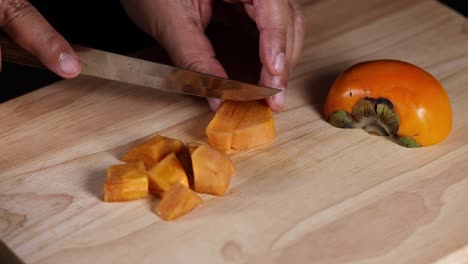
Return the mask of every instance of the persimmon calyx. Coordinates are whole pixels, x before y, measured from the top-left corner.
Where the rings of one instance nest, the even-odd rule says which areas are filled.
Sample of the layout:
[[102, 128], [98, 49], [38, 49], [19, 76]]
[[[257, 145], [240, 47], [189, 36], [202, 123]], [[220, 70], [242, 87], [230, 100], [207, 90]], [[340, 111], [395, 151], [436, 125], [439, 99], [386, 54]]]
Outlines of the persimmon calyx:
[[356, 103], [352, 110], [352, 114], [344, 110], [340, 110], [336, 111], [329, 116], [329, 123], [335, 127], [344, 128], [362, 128], [367, 132], [374, 135], [385, 136], [391, 136], [401, 145], [410, 148], [421, 147], [415, 140], [410, 137], [400, 137], [398, 134], [399, 125], [400, 121], [392, 103], [387, 98], [373, 98], [365, 97]]

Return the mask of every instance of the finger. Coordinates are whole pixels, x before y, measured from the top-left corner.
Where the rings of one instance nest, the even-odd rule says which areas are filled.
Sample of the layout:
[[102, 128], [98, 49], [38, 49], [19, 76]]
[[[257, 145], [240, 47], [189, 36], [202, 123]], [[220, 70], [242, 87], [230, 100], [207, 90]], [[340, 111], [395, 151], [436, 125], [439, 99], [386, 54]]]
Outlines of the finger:
[[211, 109], [215, 112], [217, 112], [221, 106], [221, 105], [223, 101], [221, 99], [215, 98], [207, 98], [207, 101]]
[[[267, 1], [269, 0], [253, 0], [253, 6], [245, 6], [246, 11], [255, 21], [259, 30], [260, 36], [259, 40], [260, 58], [262, 63], [262, 67], [259, 84], [282, 89], [283, 91], [273, 96], [266, 99], [266, 101], [273, 111], [279, 112], [283, 109], [285, 102], [285, 91], [287, 86], [288, 72], [289, 72], [287, 59], [288, 47], [288, 34], [289, 8], [287, 0]], [[291, 52], [291, 48], [289, 48], [289, 53]]]
[[254, 10], [255, 11], [253, 6], [251, 5], [244, 5], [245, 9], [246, 12], [251, 19], [255, 21], [255, 14]]
[[[201, 72], [225, 78], [227, 78], [227, 75], [223, 67], [216, 57], [214, 50], [209, 40], [204, 33], [203, 27], [196, 23], [186, 21], [185, 23], [178, 25], [172, 25], [168, 22], [166, 25], [168, 30], [163, 30], [161, 35], [157, 36], [163, 46], [164, 46], [175, 65], [182, 68]], [[215, 111], [217, 111], [222, 101], [219, 99], [209, 98], [208, 102], [211, 108]], [[180, 29], [178, 30], [169, 30], [170, 29]]]
[[259, 39], [260, 59], [262, 63], [272, 75], [280, 75], [285, 71], [286, 65], [287, 32], [288, 22], [288, 4], [287, 0], [278, 0], [274, 1], [268, 0], [253, 0], [254, 19], [257, 25], [260, 34]]
[[278, 112], [282, 111], [285, 105], [287, 81], [288, 79], [290, 68], [290, 63], [294, 47], [294, 26], [292, 22], [292, 12], [288, 12], [289, 19], [287, 35], [286, 58], [285, 69], [283, 73], [279, 76], [269, 76], [268, 77], [269, 73], [265, 72], [263, 78], [267, 78], [262, 81], [269, 83], [268, 86], [281, 88], [282, 91], [266, 99], [267, 103], [273, 111]]
[[16, 43], [35, 56], [48, 68], [60, 76], [66, 78], [71, 78], [77, 76], [81, 70], [81, 66], [78, 59], [69, 43], [56, 31], [52, 27], [38, 11], [26, 0], [4, 0], [0, 2], [0, 25], [4, 30]]
[[[122, 3], [128, 14], [136, 23], [141, 28], [158, 41], [165, 49], [174, 64], [179, 67], [222, 77], [227, 78], [227, 74], [221, 64], [216, 58], [212, 45], [204, 33], [204, 29], [211, 18], [211, 0], [195, 2], [189, 1], [153, 1], [149, 0], [137, 2], [133, 0], [127, 0]], [[208, 99], [209, 103], [213, 110], [217, 109], [222, 101], [214, 99]], [[163, 12], [157, 12], [160, 10], [166, 10]], [[153, 16], [156, 12], [159, 16]]]
[[295, 40], [294, 17], [293, 13], [291, 9], [288, 9], [288, 24], [287, 28], [288, 28], [287, 32], [287, 36], [286, 57], [286, 63], [287, 61], [286, 70], [289, 72], [292, 68], [292, 64], [291, 62], [294, 50], [295, 44]]
[[290, 68], [294, 68], [297, 63], [302, 52], [304, 41], [305, 34], [306, 30], [305, 26], [305, 18], [300, 5], [296, 0], [290, 0], [289, 3], [292, 11], [293, 17], [293, 23], [294, 27], [293, 31], [294, 33], [293, 48], [292, 57], [290, 61]]
[[293, 55], [294, 49], [295, 32], [294, 29], [294, 18], [292, 10], [288, 10], [288, 26], [287, 35], [286, 56], [285, 71], [279, 76], [268, 76], [270, 73], [264, 72], [261, 80], [265, 83], [263, 84], [268, 83], [268, 86], [274, 87], [278, 87], [282, 89], [282, 91], [266, 99], [267, 103], [273, 111], [278, 112], [282, 111], [284, 107], [285, 103], [286, 95], [286, 90], [289, 73], [291, 69], [291, 60]]
[[[163, 44], [172, 60], [175, 65], [182, 68], [201, 72], [225, 78], [227, 78], [227, 75], [223, 67], [216, 57], [212, 45], [202, 31], [195, 30], [183, 33], [177, 36], [166, 36], [167, 38], [172, 40], [170, 45], [169, 43]], [[214, 111], [218, 110], [222, 102], [220, 99], [208, 98], [208, 102], [210, 106]]]
[[[163, 44], [172, 60], [175, 65], [182, 68], [201, 72], [225, 78], [227, 78], [227, 74], [221, 64], [217, 59], [211, 43], [205, 35], [203, 31], [192, 26], [186, 26], [185, 32], [174, 33], [171, 31], [166, 31], [168, 35], [161, 37], [164, 39]], [[217, 111], [222, 101], [218, 99], [210, 98], [209, 97], [208, 102], [211, 108], [215, 111]]]
[[265, 68], [267, 67], [262, 67], [259, 84], [269, 87], [273, 87], [281, 89], [282, 91], [278, 93], [273, 96], [268, 97], [266, 100], [267, 103], [274, 112], [279, 112], [283, 110], [285, 104], [286, 96], [286, 91], [288, 75], [289, 74], [285, 73], [279, 76], [277, 75], [273, 75]]

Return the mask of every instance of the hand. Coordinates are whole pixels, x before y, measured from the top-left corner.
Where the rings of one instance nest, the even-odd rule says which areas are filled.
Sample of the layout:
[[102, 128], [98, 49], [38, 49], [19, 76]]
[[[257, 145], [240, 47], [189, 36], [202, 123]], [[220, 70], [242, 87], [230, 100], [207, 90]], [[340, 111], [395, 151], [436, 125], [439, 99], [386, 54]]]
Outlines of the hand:
[[81, 66], [78, 59], [69, 43], [55, 30], [52, 27], [40, 13], [26, 0], [0, 0], [0, 26], [7, 35], [15, 42], [23, 48], [35, 56], [49, 69], [63, 78], [70, 78], [75, 77], [81, 72]]
[[[204, 31], [212, 16], [212, 0], [121, 0], [122, 4], [127, 13], [140, 28], [158, 41], [167, 51], [173, 62], [177, 66], [227, 78], [227, 75], [223, 67], [216, 58], [211, 43], [205, 35]], [[226, 0], [226, 2], [243, 4], [247, 13], [255, 22], [260, 33], [259, 48], [262, 67], [259, 84], [286, 90], [289, 72], [295, 65], [302, 50], [304, 34], [304, 22], [301, 10], [295, 0]], [[285, 92], [283, 91], [266, 100], [272, 110], [279, 111], [283, 109], [285, 101]], [[209, 98], [209, 104], [215, 110], [220, 106], [220, 100]]]

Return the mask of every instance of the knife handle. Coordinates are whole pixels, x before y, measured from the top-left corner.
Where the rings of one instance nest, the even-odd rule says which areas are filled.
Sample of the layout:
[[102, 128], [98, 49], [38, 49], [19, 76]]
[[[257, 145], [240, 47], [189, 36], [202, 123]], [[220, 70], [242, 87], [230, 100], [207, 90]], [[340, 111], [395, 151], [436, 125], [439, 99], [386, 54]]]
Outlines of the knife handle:
[[0, 32], [0, 49], [1, 58], [0, 62], [3, 61], [16, 64], [29, 66], [37, 68], [40, 68], [44, 69], [45, 67], [37, 58], [14, 42], [5, 34], [2, 32]]

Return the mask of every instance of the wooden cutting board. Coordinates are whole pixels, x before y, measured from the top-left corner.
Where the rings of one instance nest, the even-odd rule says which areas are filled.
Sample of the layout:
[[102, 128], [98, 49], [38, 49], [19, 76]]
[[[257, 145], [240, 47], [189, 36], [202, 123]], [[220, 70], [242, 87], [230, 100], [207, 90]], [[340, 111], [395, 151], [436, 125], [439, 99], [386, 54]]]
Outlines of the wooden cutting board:
[[[102, 198], [106, 167], [118, 163], [118, 158], [130, 147], [156, 133], [181, 139], [186, 142], [206, 142], [204, 129], [213, 115], [203, 99], [163, 93], [90, 78], [80, 78], [59, 82], [0, 105], [0, 238], [27, 263], [352, 263], [468, 263], [468, 74], [468, 24], [465, 18], [434, 1], [426, 0], [353, 0], [328, 0], [324, 1], [303, 1], [308, 27], [303, 57], [291, 77], [285, 111], [276, 115], [277, 137], [273, 144], [230, 155], [239, 171], [225, 197], [203, 196], [205, 203], [176, 222], [165, 223], [151, 211], [155, 198], [124, 203], [103, 203]], [[357, 61], [382, 58], [399, 59], [419, 65], [437, 77], [448, 91], [453, 107], [453, 129], [449, 137], [439, 145], [417, 149], [406, 149], [380, 137], [371, 136], [361, 130], [345, 130], [334, 128], [322, 119], [320, 113], [326, 91], [339, 72]]]

